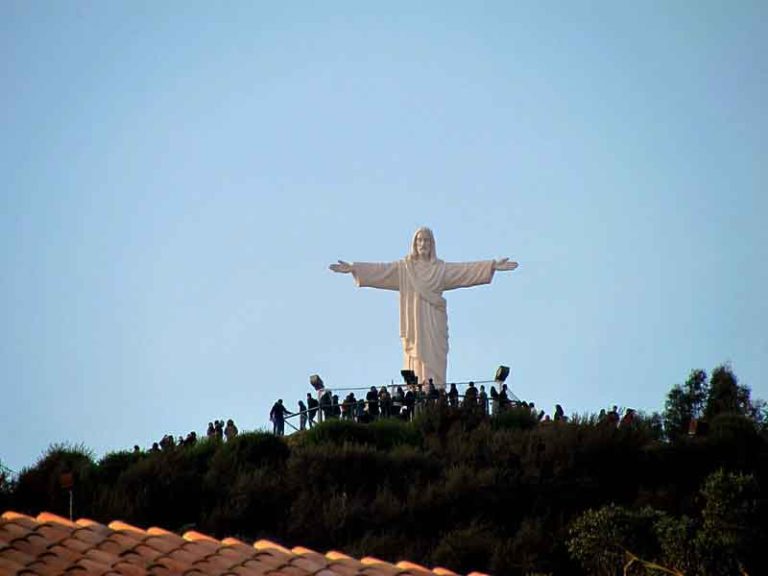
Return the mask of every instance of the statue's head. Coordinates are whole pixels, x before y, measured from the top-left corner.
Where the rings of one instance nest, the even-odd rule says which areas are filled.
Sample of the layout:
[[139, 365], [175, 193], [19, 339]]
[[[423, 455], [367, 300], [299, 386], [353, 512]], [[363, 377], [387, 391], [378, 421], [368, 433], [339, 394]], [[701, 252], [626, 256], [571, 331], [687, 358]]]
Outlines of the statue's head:
[[436, 252], [433, 232], [427, 227], [420, 227], [415, 233], [412, 240], [411, 249], [409, 256], [412, 259], [418, 259], [431, 261], [436, 259]]

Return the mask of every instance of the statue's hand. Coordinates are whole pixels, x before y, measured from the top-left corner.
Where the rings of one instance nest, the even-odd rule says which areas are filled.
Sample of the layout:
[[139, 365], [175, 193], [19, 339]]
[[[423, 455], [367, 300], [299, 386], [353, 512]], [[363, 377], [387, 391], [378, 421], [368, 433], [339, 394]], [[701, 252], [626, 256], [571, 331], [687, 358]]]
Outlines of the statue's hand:
[[329, 269], [337, 273], [351, 273], [353, 269], [352, 265], [342, 260], [338, 260], [338, 263], [329, 265]]
[[509, 261], [509, 258], [502, 258], [494, 261], [494, 270], [499, 271], [510, 271], [514, 270], [518, 267], [518, 263], [514, 261]]

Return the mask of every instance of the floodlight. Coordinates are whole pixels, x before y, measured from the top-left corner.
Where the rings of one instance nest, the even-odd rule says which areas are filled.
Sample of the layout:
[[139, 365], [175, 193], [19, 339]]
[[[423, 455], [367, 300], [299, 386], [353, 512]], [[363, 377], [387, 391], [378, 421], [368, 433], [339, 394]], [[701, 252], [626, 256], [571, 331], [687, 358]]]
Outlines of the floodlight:
[[318, 374], [314, 374], [310, 376], [310, 384], [316, 391], [320, 391], [324, 389], [324, 384], [321, 378]]
[[401, 375], [403, 379], [408, 386], [414, 386], [418, 385], [418, 378], [413, 370], [401, 370]]
[[495, 379], [496, 382], [504, 382], [507, 378], [509, 374], [509, 367], [501, 365], [498, 368], [496, 372]]

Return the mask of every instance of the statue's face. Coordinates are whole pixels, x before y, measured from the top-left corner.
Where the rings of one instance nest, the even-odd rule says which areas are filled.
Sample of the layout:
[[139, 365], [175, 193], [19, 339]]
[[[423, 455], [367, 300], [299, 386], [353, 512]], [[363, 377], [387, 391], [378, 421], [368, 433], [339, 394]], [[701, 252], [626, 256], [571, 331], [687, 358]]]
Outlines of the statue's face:
[[416, 234], [415, 244], [417, 255], [421, 258], [427, 258], [430, 256], [432, 248], [432, 244], [430, 236], [426, 232], [421, 231]]

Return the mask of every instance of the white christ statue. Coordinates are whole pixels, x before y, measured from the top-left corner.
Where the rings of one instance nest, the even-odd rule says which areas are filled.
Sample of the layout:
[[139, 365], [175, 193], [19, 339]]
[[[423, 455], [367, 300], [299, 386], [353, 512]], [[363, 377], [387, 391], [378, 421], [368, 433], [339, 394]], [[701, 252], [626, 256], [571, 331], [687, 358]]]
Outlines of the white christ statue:
[[446, 300], [442, 295], [443, 291], [491, 283], [495, 271], [511, 271], [519, 266], [508, 259], [458, 263], [445, 262], [437, 258], [433, 233], [429, 228], [423, 227], [417, 230], [412, 240], [410, 252], [404, 259], [388, 263], [345, 262], [341, 260], [329, 266], [332, 271], [339, 273], [351, 273], [359, 287], [368, 287], [400, 291], [400, 333], [404, 355], [404, 369], [413, 370], [420, 382], [426, 382], [431, 378], [436, 386], [445, 387], [448, 347], [448, 332]]

